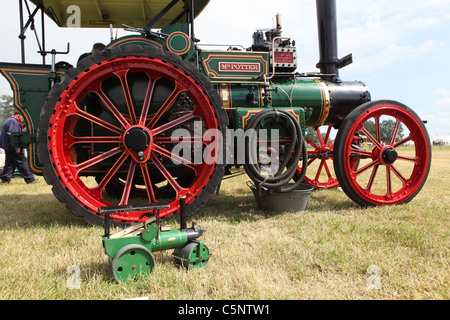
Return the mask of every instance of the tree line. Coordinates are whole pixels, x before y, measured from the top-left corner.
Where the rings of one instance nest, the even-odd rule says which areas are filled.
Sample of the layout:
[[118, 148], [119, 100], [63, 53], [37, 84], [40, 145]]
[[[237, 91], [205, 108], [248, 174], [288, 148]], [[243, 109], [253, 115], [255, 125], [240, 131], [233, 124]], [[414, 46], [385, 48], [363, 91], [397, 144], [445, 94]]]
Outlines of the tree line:
[[[386, 144], [390, 142], [396, 123], [394, 120], [391, 119], [381, 120], [379, 129], [381, 142]], [[317, 145], [320, 144], [319, 138], [314, 128], [310, 127], [311, 128], [306, 128], [306, 137], [312, 142]], [[376, 137], [376, 129], [374, 120], [369, 120], [364, 123], [364, 126], [370, 134], [374, 137]], [[404, 138], [404, 127], [402, 123], [399, 128], [398, 133], [396, 137], [396, 141], [400, 140]], [[326, 134], [325, 132], [321, 132], [322, 138], [324, 139]], [[332, 141], [329, 142], [332, 143]]]

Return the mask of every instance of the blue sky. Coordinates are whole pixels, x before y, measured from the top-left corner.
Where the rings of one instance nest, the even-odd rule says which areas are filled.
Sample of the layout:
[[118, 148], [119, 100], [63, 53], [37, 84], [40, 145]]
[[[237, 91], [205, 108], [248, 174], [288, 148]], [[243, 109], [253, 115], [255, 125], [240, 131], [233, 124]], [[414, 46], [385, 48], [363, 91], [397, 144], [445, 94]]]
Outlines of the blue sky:
[[[357, 80], [365, 82], [370, 88], [373, 100], [382, 99], [396, 100], [409, 106], [428, 122], [427, 127], [430, 135], [450, 135], [450, 0], [375, 0], [337, 0], [339, 53], [342, 57], [352, 52], [354, 63], [340, 71], [341, 79], [350, 81]], [[196, 36], [205, 44], [229, 44], [250, 46], [252, 42], [252, 33], [257, 29], [273, 27], [273, 17], [278, 13], [282, 15], [283, 36], [290, 37], [295, 40], [299, 55], [299, 72], [316, 72], [315, 64], [319, 61], [315, 1], [311, 0], [281, 0], [277, 1], [261, 0], [257, 1], [247, 0], [212, 0], [196, 21]], [[109, 42], [110, 33], [108, 29], [98, 30], [88, 29], [59, 29], [52, 21], [47, 21], [47, 49], [65, 50], [67, 41], [71, 43], [71, 54], [59, 58], [74, 64], [80, 54], [89, 50], [94, 42]], [[0, 20], [1, 36], [3, 45], [0, 54], [0, 61], [20, 63], [20, 49], [18, 13], [18, 1], [3, 1]], [[33, 35], [30, 29], [27, 34], [27, 63], [40, 63], [42, 58], [38, 55]], [[0, 94], [11, 94], [10, 87], [1, 76], [0, 83]], [[122, 30], [118, 30], [119, 37], [129, 33]]]

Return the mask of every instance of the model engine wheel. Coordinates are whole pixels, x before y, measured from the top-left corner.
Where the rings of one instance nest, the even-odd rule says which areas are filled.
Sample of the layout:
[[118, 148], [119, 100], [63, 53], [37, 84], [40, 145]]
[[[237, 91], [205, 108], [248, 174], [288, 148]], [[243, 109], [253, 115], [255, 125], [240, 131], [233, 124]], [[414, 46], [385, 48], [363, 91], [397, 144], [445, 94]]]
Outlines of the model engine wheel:
[[[98, 213], [98, 207], [163, 202], [169, 202], [170, 208], [159, 213], [162, 218], [179, 212], [179, 197], [185, 194], [188, 216], [198, 210], [204, 202], [208, 200], [223, 177], [223, 165], [216, 163], [223, 146], [218, 139], [203, 140], [205, 130], [223, 130], [228, 122], [219, 97], [207, 78], [200, 74], [191, 63], [184, 62], [177, 56], [151, 47], [129, 46], [113, 49], [83, 60], [77, 69], [70, 70], [62, 83], [54, 86], [50, 92], [48, 100], [42, 109], [40, 125], [38, 130], [39, 158], [43, 166], [43, 174], [58, 199], [67, 204], [68, 210], [92, 224], [101, 224], [104, 220]], [[114, 215], [113, 219], [116, 224], [132, 223], [146, 219], [142, 212], [132, 211]], [[194, 162], [194, 155], [199, 153], [210, 157]]]
[[[339, 129], [334, 148], [334, 168], [341, 187], [350, 198], [362, 206], [387, 205], [406, 203], [412, 200], [419, 192], [425, 183], [430, 169], [431, 159], [431, 145], [427, 131], [423, 123], [414, 111], [398, 102], [390, 101], [374, 101], [362, 105], [351, 112], [346, 118]], [[358, 165], [354, 164], [358, 161]]]
[[155, 260], [153, 254], [148, 249], [141, 245], [135, 244], [130, 244], [123, 247], [117, 252], [112, 261], [111, 266], [114, 277], [118, 283], [133, 280], [137, 280], [141, 277], [144, 277], [152, 273], [155, 265]]

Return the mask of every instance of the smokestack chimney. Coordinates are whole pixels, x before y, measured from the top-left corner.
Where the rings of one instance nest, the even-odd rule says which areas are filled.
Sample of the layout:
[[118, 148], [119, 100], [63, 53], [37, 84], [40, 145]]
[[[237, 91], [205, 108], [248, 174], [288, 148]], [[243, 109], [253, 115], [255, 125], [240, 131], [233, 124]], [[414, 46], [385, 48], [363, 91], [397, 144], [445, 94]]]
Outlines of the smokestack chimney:
[[318, 25], [318, 34], [319, 44], [320, 60], [317, 66], [323, 74], [334, 74], [331, 76], [324, 76], [325, 79], [335, 82], [341, 82], [339, 75], [339, 69], [353, 62], [351, 54], [342, 59], [338, 59], [337, 36], [337, 27], [336, 0], [316, 0], [317, 17]]

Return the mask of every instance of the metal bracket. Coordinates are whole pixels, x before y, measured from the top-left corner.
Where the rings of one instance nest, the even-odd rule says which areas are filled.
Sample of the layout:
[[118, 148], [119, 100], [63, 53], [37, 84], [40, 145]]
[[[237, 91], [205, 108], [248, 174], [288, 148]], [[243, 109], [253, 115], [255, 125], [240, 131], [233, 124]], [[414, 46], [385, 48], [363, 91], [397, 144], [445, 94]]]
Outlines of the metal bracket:
[[110, 236], [111, 219], [113, 214], [136, 211], [150, 211], [154, 213], [156, 210], [156, 217], [158, 226], [160, 221], [159, 216], [159, 211], [162, 209], [167, 209], [171, 206], [167, 203], [148, 203], [150, 204], [136, 205], [122, 205], [114, 206], [98, 207], [98, 213], [104, 215], [105, 223], [105, 238], [109, 238]]
[[150, 31], [153, 25], [163, 17], [173, 6], [179, 2], [179, 0], [174, 0], [168, 4], [163, 10], [150, 21], [144, 28], [146, 31]]

